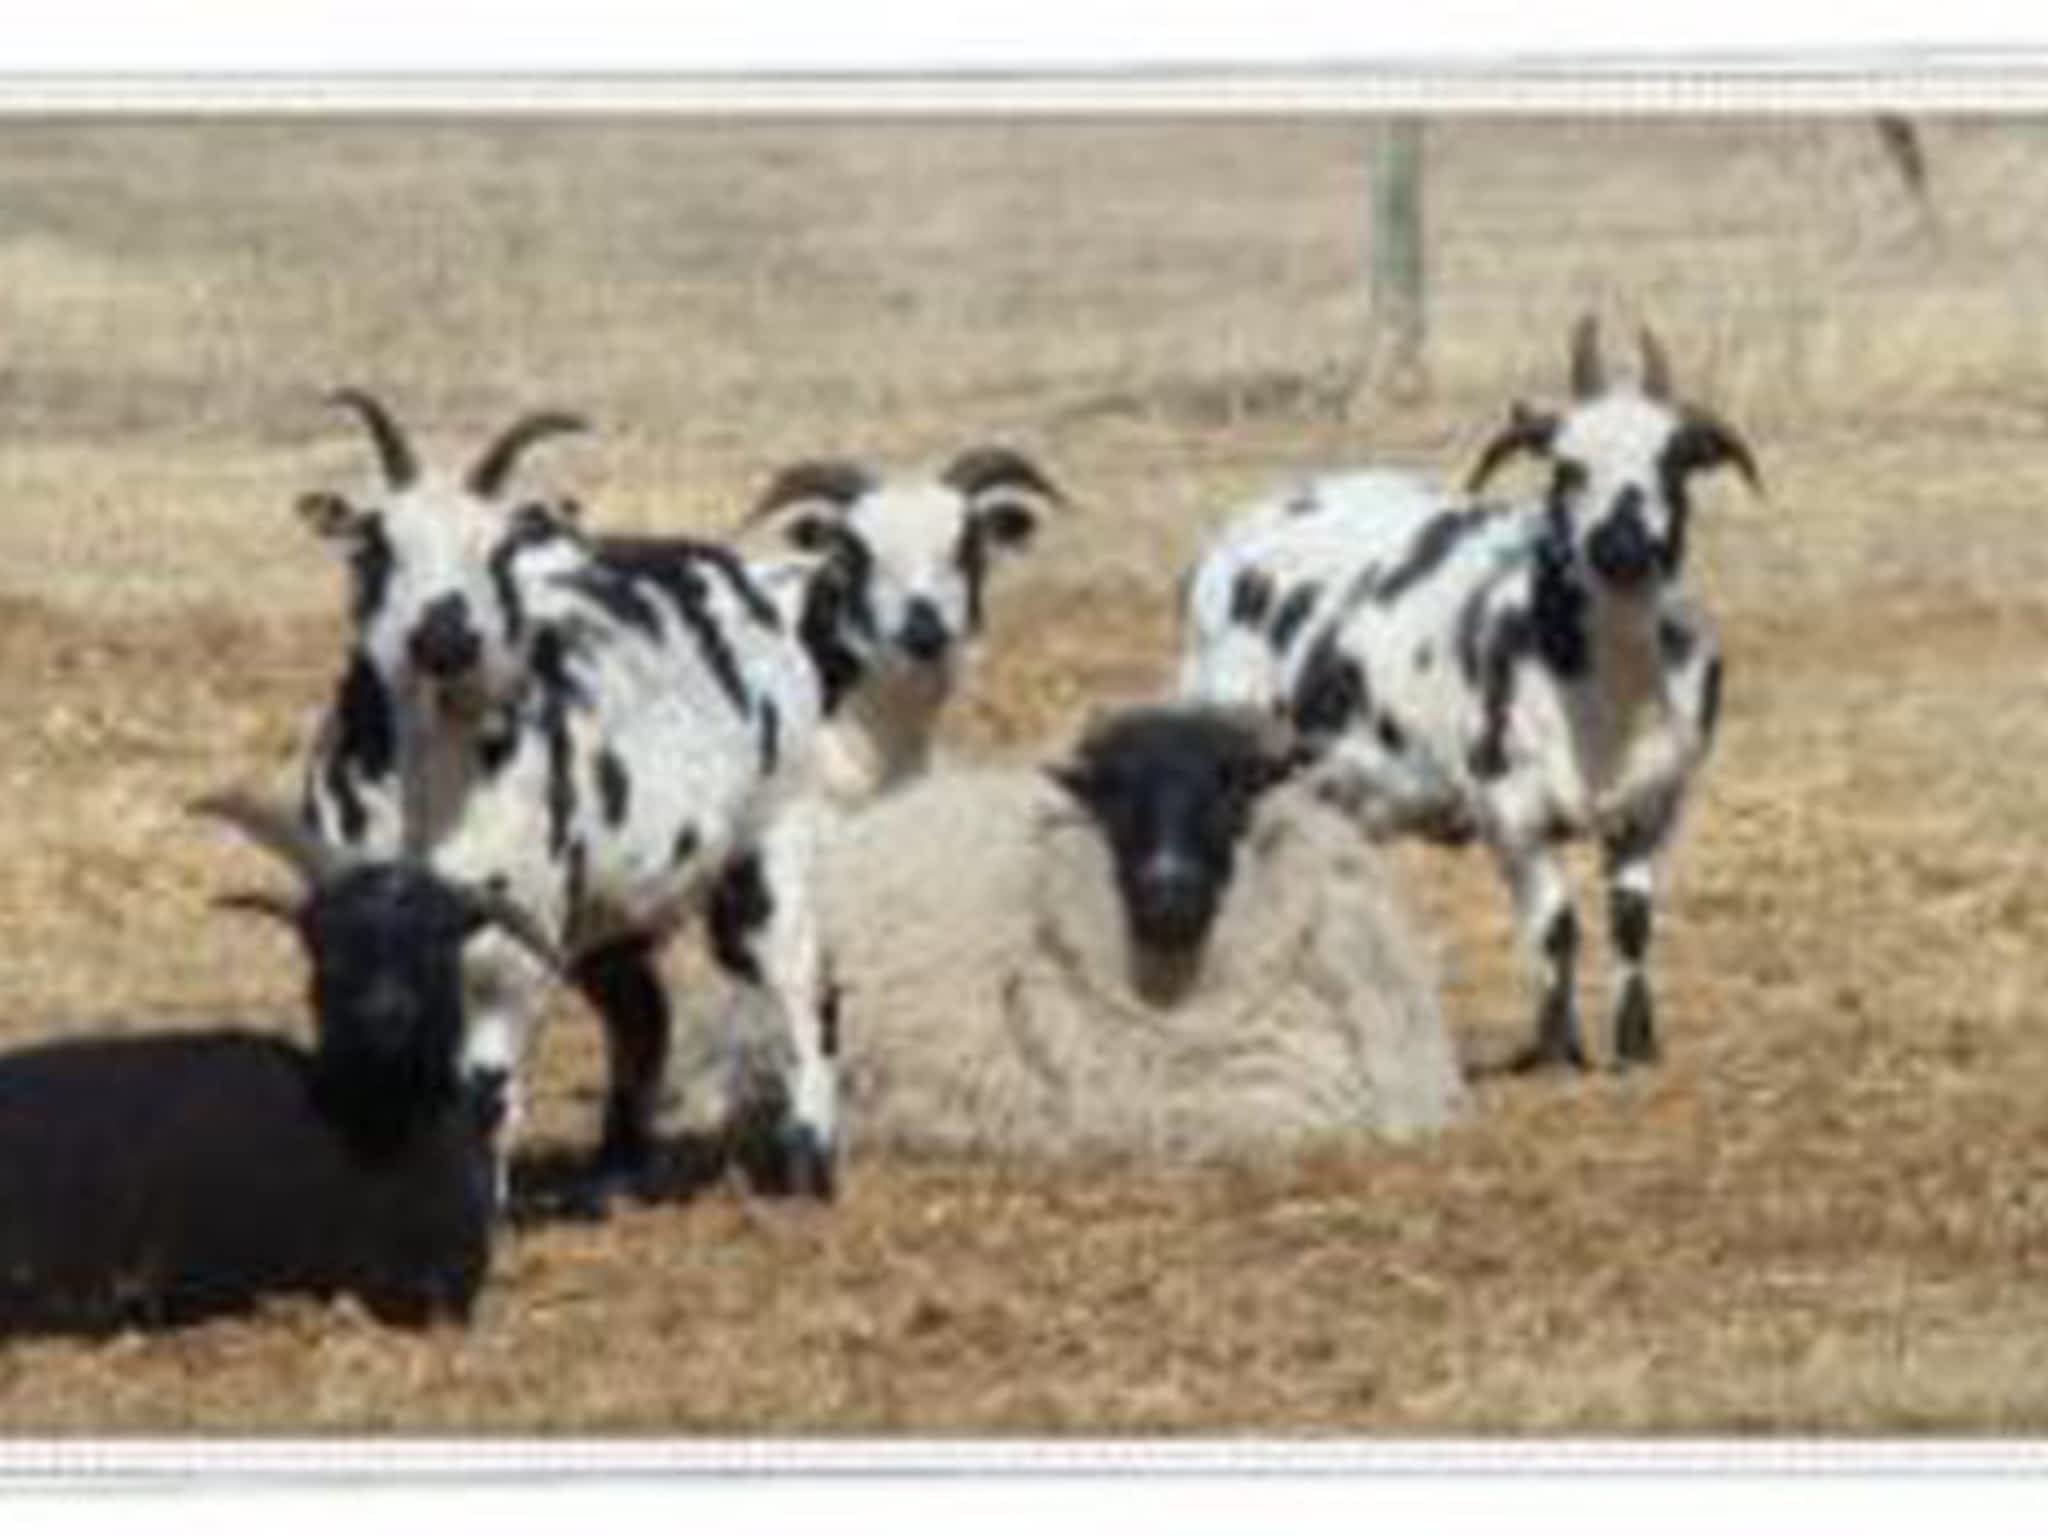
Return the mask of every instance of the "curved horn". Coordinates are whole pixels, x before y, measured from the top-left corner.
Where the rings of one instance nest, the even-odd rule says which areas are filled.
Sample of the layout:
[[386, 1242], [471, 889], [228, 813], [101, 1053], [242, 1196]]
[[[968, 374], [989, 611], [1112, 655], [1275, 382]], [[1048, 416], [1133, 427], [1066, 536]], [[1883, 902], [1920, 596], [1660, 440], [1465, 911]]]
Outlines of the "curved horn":
[[219, 910], [248, 913], [274, 919], [298, 931], [303, 921], [303, 908], [290, 898], [271, 891], [237, 891], [223, 894], [214, 898], [213, 905]]
[[1687, 407], [1679, 433], [1687, 468], [1708, 469], [1732, 463], [1753, 492], [1760, 497], [1765, 494], [1761, 475], [1751, 450], [1737, 431], [1722, 419], [1699, 407]]
[[1589, 312], [1580, 317], [1572, 331], [1570, 363], [1570, 391], [1575, 400], [1588, 400], [1602, 393], [1606, 386], [1605, 370], [1600, 351], [1596, 316]]
[[878, 482], [872, 472], [854, 461], [839, 459], [813, 459], [790, 464], [778, 472], [741, 520], [741, 528], [754, 526], [781, 508], [809, 501], [823, 501], [843, 510], [874, 489]]
[[1669, 401], [1672, 393], [1671, 371], [1667, 355], [1654, 332], [1647, 324], [1640, 328], [1639, 336], [1642, 365], [1641, 388], [1644, 395], [1655, 401]]
[[457, 887], [477, 923], [497, 926], [551, 971], [559, 974], [564, 968], [563, 957], [554, 940], [532, 913], [512, 900], [509, 895], [494, 886], [465, 884]]
[[372, 437], [384, 476], [391, 489], [405, 489], [419, 477], [419, 461], [410, 443], [391, 415], [377, 399], [365, 391], [353, 388], [341, 388], [326, 396], [329, 404], [350, 410], [360, 417]]
[[1505, 462], [1524, 453], [1544, 454], [1548, 451], [1559, 424], [1557, 416], [1533, 410], [1518, 400], [1511, 408], [1509, 421], [1486, 445], [1464, 485], [1467, 493], [1477, 493]]
[[310, 886], [317, 886], [337, 875], [348, 861], [294, 817], [279, 808], [242, 791], [232, 790], [201, 797], [187, 807], [192, 814], [219, 820], [237, 828], [257, 844], [291, 867]]
[[984, 445], [969, 448], [957, 455], [940, 475], [941, 481], [971, 500], [991, 490], [1000, 488], [1028, 491], [1060, 506], [1069, 505], [1067, 498], [1031, 460], [1017, 451], [1000, 446]]
[[587, 419], [574, 413], [548, 410], [534, 412], [520, 418], [502, 432], [477, 459], [465, 478], [465, 486], [478, 497], [493, 497], [499, 492], [519, 458], [532, 444], [548, 436], [588, 432], [590, 428]]

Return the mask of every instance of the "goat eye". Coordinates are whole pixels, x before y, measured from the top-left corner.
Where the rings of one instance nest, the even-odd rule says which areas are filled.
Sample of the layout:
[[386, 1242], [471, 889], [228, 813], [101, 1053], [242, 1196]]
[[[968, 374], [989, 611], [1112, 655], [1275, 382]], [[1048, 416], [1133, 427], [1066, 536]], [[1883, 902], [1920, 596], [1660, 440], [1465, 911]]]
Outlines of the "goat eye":
[[520, 504], [513, 512], [510, 521], [515, 533], [532, 534], [552, 529], [556, 522], [556, 513], [546, 504], [539, 501]]
[[1559, 494], [1571, 494], [1582, 490], [1588, 481], [1588, 474], [1584, 465], [1573, 461], [1561, 461], [1556, 466], [1554, 476], [1554, 487]]

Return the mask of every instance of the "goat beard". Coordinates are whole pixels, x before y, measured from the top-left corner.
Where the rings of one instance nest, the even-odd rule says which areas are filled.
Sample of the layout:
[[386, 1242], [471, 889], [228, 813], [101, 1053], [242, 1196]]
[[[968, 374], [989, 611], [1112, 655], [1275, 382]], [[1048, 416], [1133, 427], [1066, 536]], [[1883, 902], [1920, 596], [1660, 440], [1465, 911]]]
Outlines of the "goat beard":
[[905, 701], [914, 700], [934, 710], [942, 703], [963, 666], [963, 642], [955, 642], [938, 659], [926, 660], [911, 656], [892, 646], [883, 650], [875, 666], [875, 687]]

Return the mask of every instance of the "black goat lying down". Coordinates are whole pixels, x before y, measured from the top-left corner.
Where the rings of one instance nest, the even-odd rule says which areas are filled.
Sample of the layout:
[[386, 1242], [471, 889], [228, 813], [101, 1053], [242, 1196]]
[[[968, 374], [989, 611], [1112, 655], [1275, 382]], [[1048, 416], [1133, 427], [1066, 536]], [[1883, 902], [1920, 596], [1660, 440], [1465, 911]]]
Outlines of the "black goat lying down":
[[551, 960], [545, 941], [494, 894], [460, 888], [411, 863], [348, 863], [281, 813], [233, 795], [196, 807], [238, 826], [306, 877], [302, 900], [246, 895], [231, 902], [288, 920], [311, 960], [315, 1048], [242, 1029], [60, 1041], [0, 1056], [0, 1332], [103, 1332], [127, 1326], [176, 1325], [249, 1308], [266, 1295], [352, 1293], [381, 1321], [420, 1324], [442, 1316], [466, 1318], [487, 1266], [493, 1202], [492, 1111], [457, 1074], [462, 1029], [460, 951], [468, 936], [494, 922]]

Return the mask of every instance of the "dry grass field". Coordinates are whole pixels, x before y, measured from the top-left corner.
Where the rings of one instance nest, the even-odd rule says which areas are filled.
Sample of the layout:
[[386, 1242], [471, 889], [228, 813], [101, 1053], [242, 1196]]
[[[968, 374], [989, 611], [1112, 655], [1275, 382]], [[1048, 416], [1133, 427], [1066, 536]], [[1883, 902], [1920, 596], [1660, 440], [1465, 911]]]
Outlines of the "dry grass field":
[[[912, 463], [992, 435], [1033, 447], [1084, 503], [997, 592], [990, 652], [948, 734], [956, 753], [1022, 752], [1163, 675], [1175, 574], [1230, 503], [1298, 467], [1386, 456], [1459, 470], [1512, 395], [1560, 388], [1565, 325], [1580, 307], [1656, 318], [1687, 386], [1748, 430], [1772, 488], [1767, 503], [1718, 484], [1703, 502], [1691, 578], [1721, 618], [1731, 660], [1726, 733], [1680, 852], [1658, 951], [1668, 1061], [1650, 1075], [1480, 1081], [1470, 1122], [1426, 1147], [1332, 1150], [1282, 1168], [1059, 1174], [857, 1157], [834, 1209], [759, 1203], [730, 1186], [591, 1226], [531, 1223], [509, 1234], [475, 1327], [410, 1337], [310, 1303], [170, 1337], [0, 1344], [0, 1428], [8, 1431], [1223, 1432], [2048, 1432], [2048, 909], [2039, 884], [2048, 736], [2048, 314], [2038, 237], [2048, 210], [2048, 124], [1992, 119], [1927, 124], [1939, 224], [1919, 221], [1862, 119], [1448, 120], [1429, 129], [1434, 394], [1414, 408], [1336, 407], [1363, 335], [1364, 121], [7, 122], [0, 125], [0, 933], [0, 1040], [244, 1018], [300, 1028], [300, 966], [281, 937], [208, 911], [208, 892], [260, 866], [179, 804], [228, 779], [283, 785], [339, 654], [340, 575], [289, 514], [295, 492], [362, 471], [363, 444], [317, 397], [340, 381], [380, 388], [452, 453], [530, 404], [587, 409], [602, 437], [545, 451], [606, 527], [716, 528], [786, 456], [841, 450]], [[1483, 1061], [1520, 1039], [1529, 1006], [1486, 860], [1414, 852], [1401, 864], [1445, 944], [1460, 1048]], [[591, 1018], [563, 1001], [538, 1064], [535, 1142], [580, 1149], [594, 1136], [600, 1066]], [[1597, 1017], [1605, 956], [1585, 978]]]

